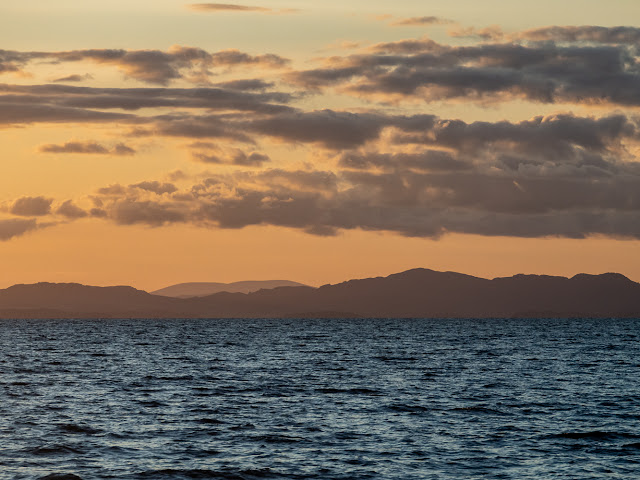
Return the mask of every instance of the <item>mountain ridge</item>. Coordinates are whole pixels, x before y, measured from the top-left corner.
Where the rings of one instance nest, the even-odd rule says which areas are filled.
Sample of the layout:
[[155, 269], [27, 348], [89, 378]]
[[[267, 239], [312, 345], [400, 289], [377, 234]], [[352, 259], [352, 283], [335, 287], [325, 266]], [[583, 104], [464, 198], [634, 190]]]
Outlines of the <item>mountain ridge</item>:
[[282, 286], [245, 293], [237, 292], [220, 292], [200, 297], [178, 298], [156, 295], [127, 286], [98, 287], [72, 283], [61, 284], [45, 282], [30, 285], [20, 284], [0, 290], [0, 318], [114, 318], [119, 317], [166, 318], [248, 318], [371, 317], [416, 317], [439, 318], [472, 317], [484, 318], [569, 317], [640, 317], [640, 284], [618, 273], [578, 274], [571, 277], [521, 274], [490, 279], [454, 272], [441, 272], [421, 267], [385, 276], [349, 280], [316, 288], [307, 286]]
[[232, 293], [250, 293], [262, 289], [276, 288], [282, 286], [307, 286], [301, 283], [288, 280], [250, 280], [227, 283], [215, 282], [189, 282], [176, 284], [157, 290], [150, 292], [151, 294], [178, 298], [184, 298], [206, 296], [224, 291]]

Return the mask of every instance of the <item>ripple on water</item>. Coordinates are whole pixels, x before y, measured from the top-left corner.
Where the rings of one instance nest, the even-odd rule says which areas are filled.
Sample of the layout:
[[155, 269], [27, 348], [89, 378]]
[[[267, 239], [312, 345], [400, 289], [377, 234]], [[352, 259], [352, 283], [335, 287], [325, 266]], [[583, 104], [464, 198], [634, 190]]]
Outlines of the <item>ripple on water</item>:
[[530, 480], [561, 480], [606, 478], [636, 480], [640, 451], [638, 363], [640, 320], [376, 320], [119, 320], [0, 321], [0, 466], [0, 480], [240, 479], [403, 480], [483, 478]]

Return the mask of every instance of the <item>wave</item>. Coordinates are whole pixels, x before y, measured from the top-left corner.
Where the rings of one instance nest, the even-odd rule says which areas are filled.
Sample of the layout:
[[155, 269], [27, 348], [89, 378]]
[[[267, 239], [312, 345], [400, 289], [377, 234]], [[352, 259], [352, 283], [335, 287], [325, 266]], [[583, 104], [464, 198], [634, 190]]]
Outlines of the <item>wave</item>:
[[85, 452], [78, 448], [68, 446], [64, 445], [52, 445], [50, 446], [45, 446], [32, 448], [27, 451], [31, 454], [39, 456], [62, 455], [73, 455], [82, 454]]
[[82, 480], [82, 478], [74, 474], [62, 473], [53, 473], [55, 474], [50, 474], [43, 477], [40, 477], [39, 480]]
[[296, 479], [306, 479], [315, 477], [292, 474], [288, 474], [276, 473], [269, 469], [236, 471], [220, 471], [197, 469], [163, 469], [161, 470], [152, 470], [138, 473], [137, 478], [159, 478], [182, 479], [204, 479], [227, 480], [246, 480], [269, 479], [283, 478]]
[[376, 390], [365, 388], [351, 388], [347, 389], [339, 388], [316, 388], [315, 391], [319, 393], [328, 394], [342, 394], [363, 395], [378, 396], [383, 394]]
[[551, 436], [554, 438], [578, 439], [593, 440], [605, 440], [628, 439], [640, 438], [640, 435], [623, 432], [595, 431], [589, 431], [585, 432], [565, 432]]
[[74, 424], [62, 424], [58, 426], [64, 433], [73, 434], [78, 434], [93, 435], [97, 434], [101, 432], [101, 430], [95, 429], [91, 427]]

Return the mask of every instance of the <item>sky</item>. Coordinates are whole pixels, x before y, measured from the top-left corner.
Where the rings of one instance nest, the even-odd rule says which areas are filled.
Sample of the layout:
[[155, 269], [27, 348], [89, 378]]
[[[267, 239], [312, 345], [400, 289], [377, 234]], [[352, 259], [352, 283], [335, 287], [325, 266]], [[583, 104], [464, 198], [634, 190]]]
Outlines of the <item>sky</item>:
[[617, 271], [640, 282], [640, 14], [637, 0], [508, 0], [351, 0], [301, 0], [192, 3], [175, 0], [2, 0], [0, 12], [0, 287], [41, 281], [133, 286], [149, 291], [180, 282], [285, 279], [316, 285], [389, 274], [417, 267], [456, 271], [488, 278], [524, 273], [563, 275]]

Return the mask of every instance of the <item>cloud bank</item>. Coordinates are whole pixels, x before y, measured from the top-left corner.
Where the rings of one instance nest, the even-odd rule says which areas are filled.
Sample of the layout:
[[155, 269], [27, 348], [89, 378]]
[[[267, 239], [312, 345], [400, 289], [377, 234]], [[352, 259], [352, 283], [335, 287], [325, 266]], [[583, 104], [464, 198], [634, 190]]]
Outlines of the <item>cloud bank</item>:
[[[449, 33], [458, 39], [451, 46], [425, 37], [375, 44], [352, 53], [313, 61], [312, 68], [299, 69], [283, 56], [265, 53], [255, 55], [235, 50], [211, 52], [191, 47], [174, 47], [166, 51], [102, 49], [44, 52], [0, 51], [0, 73], [18, 72], [37, 62], [89, 62], [115, 68], [136, 81], [159, 86], [109, 88], [61, 84], [0, 84], [0, 127], [24, 127], [34, 124], [107, 125], [124, 140], [60, 141], [39, 146], [40, 153], [115, 156], [137, 153], [128, 143], [151, 139], [159, 144], [176, 138], [199, 173], [107, 185], [79, 198], [54, 199], [44, 195], [7, 200], [4, 212], [16, 217], [0, 221], [0, 239], [9, 239], [42, 227], [34, 218], [70, 221], [93, 217], [119, 225], [162, 226], [176, 224], [233, 229], [259, 224], [298, 229], [314, 235], [334, 235], [349, 229], [391, 232], [406, 236], [437, 238], [451, 232], [492, 236], [585, 238], [594, 235], [640, 239], [640, 65], [638, 43], [640, 29], [634, 27], [552, 26], [505, 34], [500, 27], [466, 28], [455, 26]], [[559, 112], [520, 120], [470, 121], [436, 115], [432, 106], [469, 101], [498, 107], [518, 101], [529, 105], [557, 105]], [[251, 67], [250, 76], [226, 76], [210, 83], [217, 71]], [[408, 25], [447, 24], [436, 16], [402, 19]], [[208, 4], [211, 11], [256, 11], [239, 5]], [[323, 108], [325, 98], [336, 104], [335, 93], [348, 98], [343, 107]], [[576, 106], [600, 106], [581, 114], [566, 113]], [[195, 86], [167, 87], [173, 81], [192, 82]], [[355, 97], [360, 108], [348, 108], [351, 97]], [[289, 151], [287, 160], [278, 157], [278, 149]], [[72, 76], [60, 78], [66, 83], [81, 80]], [[418, 107], [403, 111], [403, 101]]]

